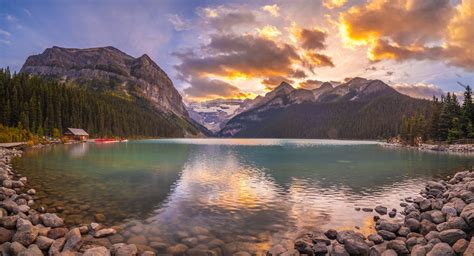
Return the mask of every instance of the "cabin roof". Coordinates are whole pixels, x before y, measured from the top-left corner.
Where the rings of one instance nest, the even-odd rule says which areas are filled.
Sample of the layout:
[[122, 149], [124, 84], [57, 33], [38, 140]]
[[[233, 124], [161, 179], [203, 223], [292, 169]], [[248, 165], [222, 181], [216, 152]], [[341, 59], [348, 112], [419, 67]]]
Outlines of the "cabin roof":
[[69, 132], [73, 135], [80, 136], [86, 136], [90, 135], [84, 130], [79, 128], [67, 128], [66, 134], [68, 132]]

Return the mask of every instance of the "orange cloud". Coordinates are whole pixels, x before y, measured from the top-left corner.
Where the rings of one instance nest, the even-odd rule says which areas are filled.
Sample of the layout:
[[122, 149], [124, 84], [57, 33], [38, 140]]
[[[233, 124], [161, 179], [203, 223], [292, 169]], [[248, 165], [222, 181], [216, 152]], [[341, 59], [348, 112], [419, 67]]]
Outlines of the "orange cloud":
[[364, 45], [368, 47], [368, 58], [373, 61], [378, 61], [386, 59], [392, 59], [400, 61], [408, 59], [417, 59], [442, 60], [450, 64], [470, 70], [474, 70], [474, 52], [473, 47], [474, 33], [472, 28], [474, 24], [474, 0], [465, 0], [458, 6], [453, 6], [449, 0], [429, 1], [391, 0], [375, 0], [367, 5], [355, 6], [340, 15], [339, 26], [340, 34], [345, 45], [351, 47]]
[[276, 4], [272, 4], [274, 5], [266, 5], [262, 7], [262, 10], [266, 11], [272, 15], [272, 16], [277, 17], [280, 15], [279, 10], [280, 12], [280, 7]]

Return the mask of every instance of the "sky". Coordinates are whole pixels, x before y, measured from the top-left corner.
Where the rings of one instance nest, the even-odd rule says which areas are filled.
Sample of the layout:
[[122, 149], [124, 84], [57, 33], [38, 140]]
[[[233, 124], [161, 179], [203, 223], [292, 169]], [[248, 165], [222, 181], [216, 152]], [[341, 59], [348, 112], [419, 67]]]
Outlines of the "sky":
[[251, 98], [265, 93], [285, 81], [299, 88], [314, 89], [327, 80], [336, 84], [357, 76], [372, 79], [380, 79], [401, 92], [414, 97], [427, 98], [449, 91], [458, 92], [464, 90], [457, 82], [474, 86], [474, 0], [343, 0], [231, 1], [145, 0], [125, 1], [121, 0], [71, 1], [0, 0], [0, 66], [19, 71], [28, 56], [41, 53], [47, 48], [54, 46], [73, 48], [83, 48], [113, 46], [137, 58], [146, 52], [167, 73], [186, 101], [199, 101], [218, 98]]

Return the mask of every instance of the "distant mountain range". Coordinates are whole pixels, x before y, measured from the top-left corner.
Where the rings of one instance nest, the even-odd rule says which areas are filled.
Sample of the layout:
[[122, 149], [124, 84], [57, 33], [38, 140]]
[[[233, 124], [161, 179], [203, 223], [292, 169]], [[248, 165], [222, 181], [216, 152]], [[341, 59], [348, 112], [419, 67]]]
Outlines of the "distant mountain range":
[[397, 134], [403, 115], [409, 116], [416, 112], [429, 113], [431, 104], [427, 100], [415, 99], [400, 93], [380, 80], [369, 80], [362, 78], [354, 78], [347, 82], [334, 87], [331, 83], [323, 83], [319, 88], [311, 90], [293, 88], [290, 84], [283, 82], [272, 91], [263, 96], [259, 96], [253, 100], [248, 100], [239, 107], [235, 106], [234, 116], [227, 116], [228, 121], [224, 124], [220, 124], [221, 129], [216, 135], [223, 137], [257, 137], [280, 138], [330, 138], [353, 139], [370, 139], [383, 138]]
[[168, 76], [148, 55], [144, 54], [140, 57], [135, 58], [113, 47], [104, 47], [84, 49], [54, 47], [46, 49], [43, 53], [28, 57], [20, 72], [57, 80], [90, 88], [98, 92], [105, 92], [117, 97], [138, 102], [142, 102], [146, 105], [150, 105], [159, 115], [170, 123], [164, 122], [162, 126], [176, 127], [177, 123], [183, 130], [181, 134], [190, 136], [209, 135], [209, 131], [192, 120], [189, 116], [181, 97]]

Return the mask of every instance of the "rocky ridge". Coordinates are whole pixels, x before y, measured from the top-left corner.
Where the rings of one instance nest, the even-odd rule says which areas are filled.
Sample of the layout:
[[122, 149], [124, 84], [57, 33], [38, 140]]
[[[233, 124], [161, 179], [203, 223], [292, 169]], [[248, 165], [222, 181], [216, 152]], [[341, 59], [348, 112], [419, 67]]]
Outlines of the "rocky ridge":
[[115, 255], [119, 256], [132, 255], [156, 255], [153, 251], [138, 247], [134, 244], [117, 243], [113, 244], [106, 238], [117, 233], [116, 228], [109, 228], [97, 223], [70, 227], [66, 227], [64, 220], [53, 213], [47, 213], [43, 206], [33, 210], [36, 191], [32, 188], [28, 188], [27, 178], [15, 173], [10, 163], [13, 158], [21, 156], [22, 151], [0, 148], [0, 248], [0, 255], [6, 256], [11, 255], [15, 256], [66, 255], [105, 256]]
[[144, 97], [150, 101], [158, 110], [166, 112], [172, 112], [181, 117], [188, 117], [186, 109], [181, 96], [175, 88], [171, 80], [168, 76], [148, 55], [144, 54], [137, 59], [113, 47], [102, 47], [82, 49], [55, 47], [48, 48], [41, 54], [29, 56], [22, 68], [20, 72], [52, 78], [59, 79], [65, 82], [75, 82], [79, 84], [86, 84], [95, 89], [112, 91], [125, 97], [129, 96]]
[[[320, 255], [347, 256], [351, 255], [390, 256], [403, 255], [424, 256], [452, 256], [461, 255], [470, 256], [474, 255], [474, 172], [470, 170], [456, 173], [449, 181], [428, 182], [424, 190], [420, 191], [421, 196], [405, 198], [401, 204], [404, 209], [401, 213], [404, 217], [402, 222], [393, 219], [397, 214], [395, 209], [389, 212], [387, 208], [381, 205], [374, 208], [377, 213], [374, 217], [376, 233], [365, 236], [361, 233], [351, 230], [338, 231], [331, 228], [325, 232], [315, 232], [307, 233], [302, 237], [293, 241], [285, 240], [275, 245], [268, 251], [266, 255]], [[364, 207], [365, 212], [372, 212], [374, 209]]]

